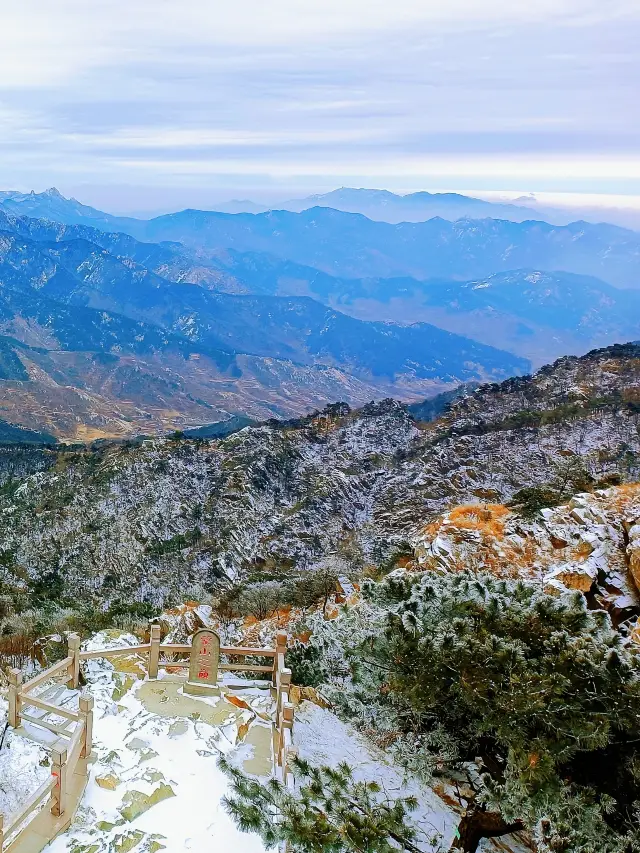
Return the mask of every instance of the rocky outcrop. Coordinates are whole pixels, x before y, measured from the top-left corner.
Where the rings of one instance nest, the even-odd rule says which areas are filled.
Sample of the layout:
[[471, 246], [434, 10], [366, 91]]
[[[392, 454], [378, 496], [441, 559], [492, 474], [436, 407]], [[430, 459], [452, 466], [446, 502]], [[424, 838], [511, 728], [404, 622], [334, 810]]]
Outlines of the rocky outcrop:
[[162, 642], [169, 644], [186, 644], [198, 629], [212, 627], [212, 608], [208, 605], [193, 602], [183, 604], [164, 612], [155, 621], [160, 625]]
[[468, 569], [491, 572], [502, 577], [537, 577], [547, 593], [560, 594], [572, 589], [593, 595], [598, 604], [607, 608], [618, 622], [635, 612], [640, 605], [639, 589], [640, 571], [634, 576], [633, 567], [640, 569], [640, 525], [629, 525], [629, 520], [640, 516], [640, 484], [612, 488], [577, 495], [565, 505], [541, 510], [539, 518], [527, 520], [502, 505], [479, 505], [458, 507], [432, 521], [415, 538], [416, 569], [448, 572]]

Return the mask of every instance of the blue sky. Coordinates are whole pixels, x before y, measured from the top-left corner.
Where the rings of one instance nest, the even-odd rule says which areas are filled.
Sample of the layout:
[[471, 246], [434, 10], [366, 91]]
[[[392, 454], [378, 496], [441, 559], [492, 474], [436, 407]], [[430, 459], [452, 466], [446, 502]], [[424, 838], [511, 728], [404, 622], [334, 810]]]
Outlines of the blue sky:
[[640, 194], [640, 111], [637, 103], [640, 78], [640, 1], [510, 0], [235, 0], [180, 0], [27, 0], [4, 9], [0, 39], [0, 188], [41, 190], [52, 184], [89, 202], [125, 212], [204, 204], [230, 196], [275, 198], [351, 185], [412, 189], [518, 190]]

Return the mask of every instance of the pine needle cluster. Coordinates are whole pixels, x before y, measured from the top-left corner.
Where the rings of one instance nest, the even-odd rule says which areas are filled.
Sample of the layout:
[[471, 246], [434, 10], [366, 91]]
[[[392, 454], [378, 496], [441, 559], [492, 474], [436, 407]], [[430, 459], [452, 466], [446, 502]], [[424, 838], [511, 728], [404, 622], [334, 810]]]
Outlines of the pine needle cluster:
[[295, 794], [275, 778], [263, 785], [245, 775], [222, 757], [218, 763], [230, 779], [233, 793], [222, 802], [242, 832], [257, 832], [269, 849], [285, 842], [297, 853], [350, 853], [357, 851], [369, 853], [396, 853], [400, 850], [418, 853], [426, 848], [415, 845], [417, 833], [408, 817], [418, 806], [414, 797], [390, 799], [376, 781], [355, 781], [351, 770], [345, 762], [334, 768], [328, 766], [316, 767], [301, 759], [294, 760], [293, 769], [297, 782]]

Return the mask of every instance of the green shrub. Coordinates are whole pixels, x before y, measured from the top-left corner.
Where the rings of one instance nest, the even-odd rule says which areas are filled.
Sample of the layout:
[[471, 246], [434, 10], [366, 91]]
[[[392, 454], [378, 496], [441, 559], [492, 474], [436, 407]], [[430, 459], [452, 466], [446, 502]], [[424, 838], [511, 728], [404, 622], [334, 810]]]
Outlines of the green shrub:
[[326, 680], [328, 674], [323, 662], [322, 650], [316, 644], [304, 644], [298, 640], [287, 649], [287, 665], [292, 671], [292, 682], [299, 686], [317, 687]]
[[563, 500], [563, 496], [556, 490], [546, 487], [527, 487], [516, 492], [508, 505], [514, 508], [518, 514], [525, 518], [532, 518], [536, 516], [541, 509], [560, 505]]

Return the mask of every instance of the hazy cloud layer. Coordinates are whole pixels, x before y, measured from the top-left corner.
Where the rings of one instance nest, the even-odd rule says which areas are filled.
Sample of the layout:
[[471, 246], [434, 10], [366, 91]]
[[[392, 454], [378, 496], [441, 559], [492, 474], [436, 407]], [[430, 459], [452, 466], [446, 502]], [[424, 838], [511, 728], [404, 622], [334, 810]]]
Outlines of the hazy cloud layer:
[[231, 188], [328, 188], [336, 184], [374, 184], [395, 187], [528, 187], [534, 189], [640, 192], [640, 112], [638, 108], [640, 1], [540, 0], [530, 4], [497, 0], [393, 0], [240, 0], [234, 3], [152, 0], [30, 0], [4, 10], [0, 38], [0, 188], [41, 189], [52, 183], [98, 201], [119, 192], [123, 208], [168, 203], [179, 196], [219, 197]]

